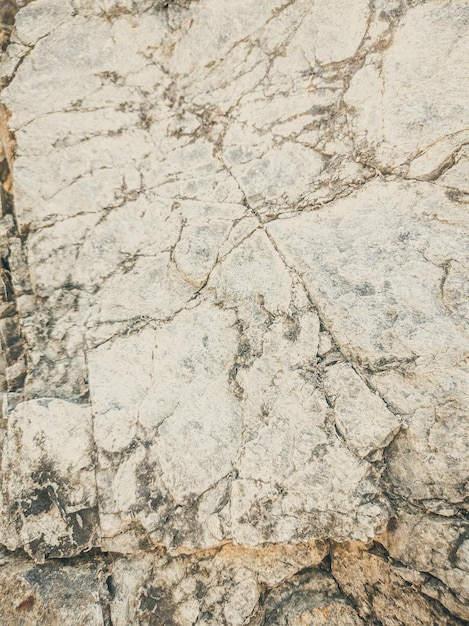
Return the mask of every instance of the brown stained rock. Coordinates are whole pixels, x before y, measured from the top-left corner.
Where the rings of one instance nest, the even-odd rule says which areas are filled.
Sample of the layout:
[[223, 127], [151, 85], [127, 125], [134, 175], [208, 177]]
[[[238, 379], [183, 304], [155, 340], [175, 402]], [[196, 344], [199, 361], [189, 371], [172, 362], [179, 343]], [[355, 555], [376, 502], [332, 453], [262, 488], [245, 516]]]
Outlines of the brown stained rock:
[[[379, 544], [375, 547], [352, 542], [334, 546], [332, 553], [332, 574], [343, 592], [352, 600], [360, 615], [371, 624], [375, 622], [388, 626], [399, 624], [407, 624], [441, 626], [456, 626], [467, 622], [448, 612], [444, 605], [434, 601], [425, 586], [423, 578], [416, 571], [412, 580], [411, 573], [394, 566], [393, 562]], [[464, 606], [460, 606], [458, 613], [464, 610]]]

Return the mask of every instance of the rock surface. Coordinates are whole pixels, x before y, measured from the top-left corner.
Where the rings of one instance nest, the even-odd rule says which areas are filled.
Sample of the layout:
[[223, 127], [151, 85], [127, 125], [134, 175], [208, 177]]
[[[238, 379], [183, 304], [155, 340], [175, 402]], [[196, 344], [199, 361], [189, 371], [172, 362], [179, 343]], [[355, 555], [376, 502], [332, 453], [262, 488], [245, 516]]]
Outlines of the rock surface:
[[178, 625], [457, 625], [469, 620], [469, 545], [468, 540], [469, 430], [467, 424], [468, 284], [467, 209], [469, 189], [469, 6], [466, 0], [316, 0], [167, 0], [9, 0], [0, 6], [2, 26], [0, 172], [2, 185], [0, 325], [1, 449], [0, 544], [4, 546], [0, 572], [2, 624]]

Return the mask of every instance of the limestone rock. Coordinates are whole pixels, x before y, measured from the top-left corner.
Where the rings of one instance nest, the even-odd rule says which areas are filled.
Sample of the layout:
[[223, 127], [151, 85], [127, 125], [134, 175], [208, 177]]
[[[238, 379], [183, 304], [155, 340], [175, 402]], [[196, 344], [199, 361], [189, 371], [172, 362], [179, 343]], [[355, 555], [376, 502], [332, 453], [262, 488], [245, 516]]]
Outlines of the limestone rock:
[[403, 568], [395, 568], [378, 543], [369, 550], [362, 545], [351, 543], [335, 547], [332, 553], [332, 571], [342, 590], [352, 598], [361, 616], [369, 623], [379, 621], [386, 626], [398, 623], [422, 625], [435, 623], [444, 626], [464, 623], [447, 612], [443, 606], [432, 601], [425, 586], [424, 579], [415, 572], [413, 577], [403, 572]]
[[[376, 151], [377, 162], [384, 168], [393, 168], [414, 159], [431, 146], [452, 136], [456, 137], [465, 127], [468, 111], [467, 99], [461, 98], [461, 84], [459, 71], [467, 72], [468, 62], [466, 51], [469, 44], [467, 30], [469, 15], [468, 4], [463, 0], [421, 3], [408, 10], [395, 32], [391, 43], [381, 56], [371, 59], [353, 78], [345, 97], [346, 104], [356, 110], [356, 114], [350, 116], [351, 125], [357, 134], [357, 138]], [[446, 156], [444, 148], [441, 144], [439, 153], [442, 162]]]
[[[172, 558], [150, 554], [120, 559], [112, 565], [110, 586], [116, 591], [112, 595], [110, 604], [112, 623], [117, 626], [158, 623], [170, 624], [241, 625], [253, 619], [253, 623], [270, 623], [268, 595], [283, 585], [289, 586], [287, 580], [295, 580], [298, 570], [305, 568], [310, 571], [311, 587], [317, 592], [319, 603], [323, 602], [323, 610], [342, 611], [347, 615], [346, 602], [339, 592], [332, 578], [326, 575], [316, 567], [327, 552], [326, 546], [310, 544], [301, 548], [273, 546], [257, 549], [237, 549], [227, 546], [220, 550]], [[310, 606], [307, 595], [309, 591], [299, 586], [298, 600], [303, 599], [305, 606]], [[257, 622], [259, 616], [265, 621]]]
[[11, 551], [22, 546], [40, 562], [49, 557], [71, 556], [93, 546], [99, 539], [91, 414], [89, 407], [50, 398], [42, 398], [21, 403], [9, 414], [8, 429], [4, 447], [2, 469], [4, 477], [4, 503], [7, 521], [12, 528], [6, 537], [6, 545]]
[[1, 5], [0, 183], [0, 340], [1, 446], [0, 544], [5, 546], [0, 571], [2, 624], [98, 624], [103, 626], [323, 624], [460, 624], [468, 618], [467, 486], [469, 482], [467, 411], [468, 292], [467, 205], [469, 178], [467, 73], [469, 6], [465, 0], [255, 0], [7, 0]]
[[[102, 604], [106, 597], [107, 590], [104, 583], [106, 575], [102, 564], [85, 563], [80, 567], [51, 561], [43, 565], [38, 565], [19, 555], [2, 555], [0, 573], [0, 615], [5, 626], [38, 626], [42, 624], [67, 624], [67, 626], [105, 626], [109, 623], [106, 613], [103, 609]], [[104, 578], [99, 574], [104, 573]]]

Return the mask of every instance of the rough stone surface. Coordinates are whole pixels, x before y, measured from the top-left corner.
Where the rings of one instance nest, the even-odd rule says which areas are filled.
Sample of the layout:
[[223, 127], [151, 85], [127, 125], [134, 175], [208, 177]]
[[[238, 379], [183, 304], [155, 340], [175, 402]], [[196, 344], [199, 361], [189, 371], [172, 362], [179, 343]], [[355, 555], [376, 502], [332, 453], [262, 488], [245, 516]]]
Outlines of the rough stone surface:
[[22, 547], [40, 561], [47, 557], [72, 556], [94, 545], [99, 538], [95, 473], [92, 450], [92, 419], [89, 407], [55, 399], [44, 398], [20, 403], [8, 416], [8, 431], [3, 450], [3, 474], [8, 478], [3, 485], [5, 516], [9, 527], [4, 541], [10, 551]]
[[0, 415], [1, 624], [180, 625], [457, 625], [469, 620], [469, 546], [468, 539], [469, 431], [467, 419], [469, 127], [469, 6], [466, 0], [232, 0], [4, 0], [0, 3], [1, 35], [0, 171], [2, 215], [0, 222]]
[[105, 564], [86, 562], [79, 567], [59, 562], [51, 562], [41, 565], [36, 565], [22, 555], [14, 555], [3, 554], [0, 561], [0, 589], [1, 593], [0, 608], [1, 622], [7, 626], [38, 626], [42, 624], [60, 624], [74, 626], [103, 626], [107, 624], [102, 606], [107, 602], [108, 593], [105, 583], [106, 575]]

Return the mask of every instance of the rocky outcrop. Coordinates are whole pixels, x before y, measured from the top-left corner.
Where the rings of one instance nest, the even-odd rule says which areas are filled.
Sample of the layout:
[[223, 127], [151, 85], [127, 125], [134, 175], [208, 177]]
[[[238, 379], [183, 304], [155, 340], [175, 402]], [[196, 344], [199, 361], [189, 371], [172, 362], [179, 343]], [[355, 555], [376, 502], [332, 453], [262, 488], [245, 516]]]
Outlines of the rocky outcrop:
[[465, 0], [392, 1], [220, 0], [36, 0], [2, 5], [1, 181], [0, 387], [3, 395], [0, 542], [3, 547], [0, 574], [2, 624], [139, 625], [457, 625], [469, 622], [467, 362], [467, 200], [469, 192], [468, 5]]

